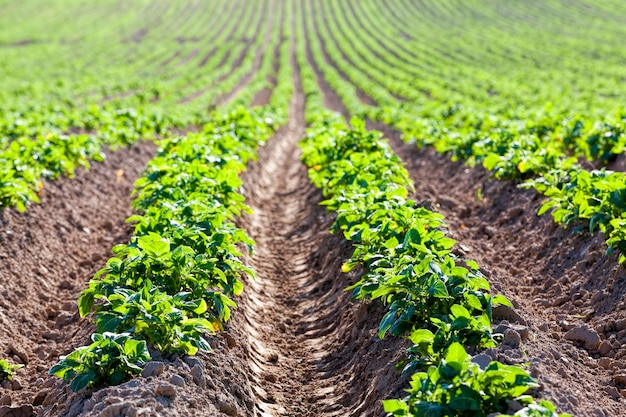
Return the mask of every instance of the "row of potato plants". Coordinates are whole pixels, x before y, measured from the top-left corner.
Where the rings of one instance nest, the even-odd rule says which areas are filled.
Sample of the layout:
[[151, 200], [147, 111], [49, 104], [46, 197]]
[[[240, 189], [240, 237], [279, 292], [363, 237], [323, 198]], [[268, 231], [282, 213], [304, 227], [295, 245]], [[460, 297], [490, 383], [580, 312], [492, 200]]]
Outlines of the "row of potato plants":
[[[401, 41], [389, 34], [398, 30], [398, 26], [391, 26], [384, 16], [389, 10], [372, 13], [372, 1], [361, 2], [348, 13], [346, 2], [332, 1], [320, 4], [323, 17], [316, 20], [318, 26], [328, 25], [329, 31], [319, 31], [333, 64], [341, 69], [351, 81], [383, 107], [404, 107], [420, 117], [444, 126], [452, 126], [462, 120], [452, 120], [446, 113], [452, 112], [462, 114], [465, 121], [474, 124], [474, 130], [479, 129], [478, 136], [482, 136], [481, 127], [493, 130], [495, 122], [504, 123], [510, 134], [517, 130], [524, 135], [538, 134], [539, 138], [548, 134], [563, 149], [595, 159], [607, 159], [623, 150], [625, 140], [622, 135], [624, 114], [623, 106], [609, 96], [600, 98], [592, 89], [596, 101], [602, 99], [602, 111], [596, 111], [592, 114], [583, 101], [572, 102], [561, 98], [560, 94], [552, 94], [546, 106], [538, 107], [536, 95], [522, 95], [524, 102], [508, 94], [518, 94], [528, 85], [513, 82], [491, 86], [499, 91], [489, 99], [483, 98], [485, 88], [477, 78], [486, 76], [483, 69], [449, 65], [450, 58], [429, 47], [420, 35], [417, 41]], [[437, 82], [446, 88], [424, 89], [423, 80]], [[458, 73], [464, 74], [452, 87], [448, 81]], [[527, 84], [535, 81], [528, 79], [527, 72], [537, 69], [525, 69]], [[616, 147], [611, 145], [612, 139], [619, 139]], [[349, 58], [349, 62], [339, 59], [342, 55]], [[369, 27], [389, 29], [373, 31]], [[404, 94], [409, 96], [396, 98]]]
[[366, 130], [364, 121], [352, 119], [350, 128], [342, 121], [340, 116], [325, 110], [314, 72], [307, 62], [304, 28], [299, 26], [296, 47], [296, 57], [306, 98], [306, 121], [310, 128], [301, 144], [304, 162], [309, 168], [310, 181], [321, 188], [326, 199], [322, 204], [338, 214], [330, 230], [341, 233], [354, 244], [353, 256], [341, 267], [345, 273], [360, 265], [365, 271], [360, 280], [349, 288], [356, 299], [380, 299], [388, 308], [379, 325], [379, 336], [405, 336], [413, 343], [401, 365], [405, 374], [413, 376], [407, 398], [384, 401], [385, 410], [393, 415], [404, 416], [475, 416], [507, 411], [509, 401], [517, 400], [526, 406], [517, 414], [523, 416], [556, 416], [553, 405], [547, 401], [536, 402], [523, 394], [537, 385], [523, 368], [492, 362], [484, 369], [473, 363], [466, 349], [474, 350], [495, 346], [499, 335], [493, 335], [491, 328], [491, 311], [495, 304], [511, 305], [502, 295], [489, 295], [489, 285], [474, 261], [458, 259], [451, 251], [455, 241], [445, 236], [445, 225], [442, 216], [419, 206], [407, 197], [412, 185], [407, 172], [379, 133]]
[[[506, 113], [480, 102], [447, 99], [443, 97], [436, 101], [424, 102], [404, 101], [397, 96], [411, 91], [411, 97], [425, 98], [415, 83], [415, 65], [406, 66], [405, 60], [411, 60], [396, 49], [391, 51], [372, 38], [373, 32], [351, 23], [349, 13], [342, 16], [343, 2], [321, 2], [317, 13], [312, 13], [312, 19], [318, 30], [313, 30], [309, 36], [323, 40], [323, 47], [312, 40], [314, 47], [324, 49], [330, 58], [330, 63], [318, 59], [318, 65], [338, 67], [348, 80], [333, 80], [332, 84], [351, 83], [379, 104], [374, 108], [362, 105], [354, 94], [349, 98], [341, 94], [345, 105], [353, 115], [370, 117], [387, 122], [424, 144], [434, 145], [440, 152], [448, 152], [457, 158], [468, 159], [470, 163], [483, 164], [499, 178], [517, 178], [547, 171], [565, 157], [584, 157], [606, 162], [623, 152], [626, 145], [625, 125], [626, 115], [622, 107], [601, 116], [586, 117], [582, 112], [575, 112], [569, 107], [512, 110], [508, 105]], [[368, 7], [366, 2], [356, 10], [361, 13]], [[469, 89], [476, 86], [462, 84]], [[465, 97], [473, 96], [469, 90]], [[376, 35], [382, 36], [381, 31], [376, 31]], [[444, 73], [437, 78], [446, 78]]]
[[413, 343], [403, 364], [403, 374], [413, 375], [407, 398], [384, 401], [385, 410], [395, 416], [484, 416], [489, 414], [506, 412], [511, 401], [516, 401], [526, 406], [515, 415], [524, 416], [555, 416], [554, 406], [547, 401], [537, 402], [525, 392], [538, 386], [523, 368], [493, 361], [484, 368], [473, 362], [466, 349], [476, 350], [495, 346], [499, 336], [491, 331], [492, 307], [499, 304], [511, 305], [502, 295], [489, 295], [489, 285], [474, 261], [458, 258], [450, 252], [455, 241], [445, 236], [445, 224], [441, 216], [417, 205], [406, 197], [411, 184], [407, 173], [379, 133], [366, 130], [364, 121], [352, 119], [350, 128], [340, 121], [312, 125], [302, 143], [304, 161], [310, 168], [311, 181], [321, 189], [327, 198], [322, 204], [338, 214], [330, 230], [341, 233], [354, 244], [355, 250], [341, 270], [347, 273], [357, 266], [365, 269], [361, 279], [349, 288], [356, 299], [380, 299], [388, 308], [379, 325], [379, 335], [405, 336]]
[[[233, 298], [243, 291], [242, 275], [254, 276], [254, 272], [242, 263], [238, 246], [245, 245], [250, 251], [254, 242], [243, 231], [234, 226], [232, 219], [248, 209], [238, 191], [241, 182], [238, 176], [255, 156], [257, 147], [264, 143], [278, 127], [286, 122], [288, 103], [293, 93], [292, 68], [288, 65], [290, 50], [284, 42], [280, 50], [280, 67], [276, 85], [268, 105], [254, 110], [247, 109], [254, 94], [266, 86], [263, 82], [251, 82], [240, 94], [236, 103], [210, 115], [200, 132], [172, 138], [162, 141], [157, 157], [150, 162], [142, 178], [136, 182], [137, 197], [132, 206], [140, 213], [127, 220], [136, 223], [134, 236], [128, 244], [114, 247], [115, 256], [94, 277], [79, 297], [79, 313], [84, 317], [93, 310], [96, 327], [92, 345], [82, 347], [62, 359], [50, 372], [66, 380], [72, 380], [70, 387], [75, 391], [91, 385], [115, 384], [139, 372], [141, 364], [149, 359], [149, 346], [161, 351], [189, 354], [211, 349], [205, 337], [222, 329], [236, 303]], [[258, 77], [266, 77], [268, 65], [264, 65]]]
[[92, 311], [96, 328], [91, 345], [78, 348], [53, 367], [49, 372], [71, 382], [70, 387], [75, 391], [91, 385], [116, 384], [141, 370], [140, 365], [149, 358], [148, 345], [163, 352], [173, 352], [192, 355], [211, 348], [205, 337], [222, 329], [236, 303], [232, 299], [243, 290], [242, 275], [254, 276], [254, 272], [242, 263], [238, 247], [242, 244], [252, 248], [253, 241], [233, 224], [233, 218], [248, 209], [237, 191], [241, 184], [238, 174], [245, 169], [246, 162], [255, 156], [255, 149], [272, 134], [276, 123], [268, 113], [260, 114], [240, 109], [224, 115], [215, 114], [200, 132], [170, 139], [162, 143], [157, 157], [151, 161], [143, 177], [136, 182], [137, 197], [132, 207], [140, 213], [127, 219], [136, 224], [134, 236], [129, 243], [114, 247], [115, 256], [94, 277], [79, 297], [79, 314], [84, 317]]

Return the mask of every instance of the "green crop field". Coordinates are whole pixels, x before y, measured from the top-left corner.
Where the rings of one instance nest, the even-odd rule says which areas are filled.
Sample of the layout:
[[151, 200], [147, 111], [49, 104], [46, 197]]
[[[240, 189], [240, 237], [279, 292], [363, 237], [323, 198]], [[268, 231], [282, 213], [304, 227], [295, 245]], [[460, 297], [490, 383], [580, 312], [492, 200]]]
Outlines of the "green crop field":
[[626, 44], [626, 3], [622, 0], [416, 0], [102, 0], [0, 1], [0, 416], [257, 416], [262, 417], [357, 416], [626, 416]]

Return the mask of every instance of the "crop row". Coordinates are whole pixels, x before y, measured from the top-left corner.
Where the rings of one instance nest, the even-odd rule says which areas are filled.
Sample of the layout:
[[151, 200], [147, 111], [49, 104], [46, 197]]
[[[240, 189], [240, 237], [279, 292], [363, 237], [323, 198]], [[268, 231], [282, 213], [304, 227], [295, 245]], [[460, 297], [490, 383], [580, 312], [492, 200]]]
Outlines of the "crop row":
[[[331, 2], [306, 3], [311, 17], [307, 31], [314, 60], [326, 80], [337, 93], [350, 114], [385, 122], [403, 134], [405, 140], [419, 147], [432, 146], [439, 152], [473, 165], [481, 165], [499, 179], [529, 180], [523, 186], [532, 187], [549, 197], [540, 213], [556, 207], [552, 213], [556, 222], [563, 224], [584, 224], [591, 233], [599, 230], [606, 235], [609, 253], [626, 250], [623, 209], [626, 192], [626, 174], [601, 171], [587, 171], [576, 163], [581, 158], [609, 163], [623, 152], [626, 144], [626, 113], [617, 106], [609, 114], [597, 116], [574, 112], [571, 107], [520, 108], [514, 111], [489, 107], [479, 100], [471, 101], [441, 97], [427, 102], [414, 102], [425, 95], [424, 86], [415, 81], [415, 59], [402, 47], [391, 49], [398, 42], [388, 39], [383, 30], [362, 29], [358, 22], [368, 21], [376, 23], [373, 27], [392, 28], [382, 15], [377, 16], [370, 11], [372, 2], [362, 2], [350, 8], [345, 2]], [[375, 107], [364, 104], [359, 96], [361, 90], [379, 104]], [[464, 97], [472, 97], [471, 86], [461, 85], [467, 91]], [[445, 80], [446, 73], [437, 76]], [[402, 93], [406, 99], [397, 99]]]
[[[286, 109], [293, 90], [291, 66], [286, 64], [291, 53], [286, 42], [280, 49], [280, 66], [278, 83], [268, 105], [256, 111], [244, 110], [253, 94], [267, 85], [258, 78], [267, 76], [266, 70], [246, 87], [229, 111], [214, 112], [201, 131], [162, 141], [158, 155], [150, 163], [143, 176], [136, 184], [137, 197], [132, 207], [142, 214], [130, 217], [128, 221], [136, 223], [134, 236], [128, 244], [114, 247], [115, 256], [108, 261], [106, 267], [97, 273], [79, 298], [79, 313], [84, 317], [93, 310], [96, 329], [91, 346], [82, 347], [64, 357], [50, 372], [71, 382], [71, 389], [78, 390], [90, 385], [115, 384], [139, 372], [141, 364], [149, 358], [149, 347], [165, 352], [194, 354], [199, 350], [211, 350], [205, 336], [219, 331], [230, 317], [230, 309], [237, 306], [234, 299], [243, 289], [241, 275], [254, 276], [254, 272], [240, 261], [240, 245], [252, 247], [253, 241], [232, 223], [233, 218], [248, 210], [238, 190], [241, 184], [238, 175], [255, 156], [256, 148], [269, 138], [278, 125], [286, 123]], [[279, 36], [273, 35], [273, 44]]]
[[499, 335], [491, 334], [491, 308], [498, 304], [511, 305], [503, 296], [489, 296], [489, 285], [473, 261], [456, 258], [450, 251], [455, 241], [445, 236], [443, 218], [406, 198], [410, 181], [406, 172], [379, 133], [366, 130], [364, 122], [353, 118], [351, 129], [341, 122], [314, 124], [309, 130], [303, 144], [303, 160], [310, 168], [309, 173], [314, 184], [321, 188], [327, 199], [322, 204], [338, 214], [330, 231], [340, 232], [353, 243], [355, 250], [341, 270], [347, 272], [360, 265], [365, 271], [360, 280], [350, 287], [356, 299], [380, 299], [388, 308], [379, 325], [379, 335], [405, 336], [413, 343], [403, 364], [403, 374], [413, 375], [407, 398], [384, 401], [385, 411], [398, 416], [459, 415], [480, 416], [507, 411], [512, 401], [525, 405], [516, 415], [533, 416], [556, 416], [553, 405], [546, 401], [535, 402], [526, 392], [538, 385], [520, 366], [509, 366], [493, 361], [486, 365], [474, 364], [465, 349], [481, 349], [494, 346]]
[[223, 323], [230, 318], [230, 309], [236, 305], [232, 298], [243, 291], [242, 274], [253, 276], [253, 272], [241, 262], [238, 244], [252, 246], [252, 240], [232, 223], [233, 217], [246, 210], [242, 196], [236, 191], [241, 184], [237, 174], [245, 169], [245, 163], [254, 156], [256, 147], [271, 135], [273, 129], [267, 123], [268, 119], [242, 110], [223, 116], [218, 115], [198, 133], [168, 140], [162, 144], [158, 156], [151, 161], [144, 175], [136, 184], [137, 198], [132, 206], [142, 214], [130, 217], [129, 221], [136, 223], [134, 236], [129, 243], [114, 248], [115, 256], [94, 277], [79, 298], [79, 313], [84, 317], [94, 308], [96, 331], [91, 345], [79, 348], [61, 360], [50, 372], [72, 382], [70, 386], [75, 391], [92, 384], [115, 384], [140, 371], [140, 365], [149, 358], [147, 344], [161, 351], [194, 354], [199, 350], [211, 350], [203, 335], [223, 329]]
[[347, 127], [338, 115], [324, 110], [314, 73], [306, 63], [306, 47], [303, 41], [298, 41], [296, 50], [303, 86], [307, 99], [306, 120], [310, 127], [301, 145], [305, 164], [309, 166], [311, 181], [322, 190], [327, 199], [322, 204], [338, 214], [330, 230], [342, 233], [354, 246], [354, 253], [341, 269], [345, 273], [358, 266], [365, 269], [361, 280], [350, 287], [356, 299], [380, 299], [388, 308], [379, 325], [379, 335], [406, 336], [413, 343], [403, 364], [404, 374], [413, 375], [407, 398], [385, 401], [385, 410], [395, 415], [482, 415], [506, 411], [510, 401], [518, 401], [526, 405], [517, 415], [555, 416], [553, 404], [546, 401], [537, 402], [523, 393], [537, 385], [523, 369], [494, 362], [481, 368], [470, 360], [466, 348], [479, 349], [494, 346], [499, 336], [491, 333], [491, 307], [500, 303], [510, 305], [504, 297], [489, 295], [489, 285], [473, 261], [459, 259], [450, 252], [455, 241], [445, 236], [445, 224], [440, 216], [406, 198], [411, 185], [408, 174], [379, 133], [366, 130], [364, 122], [357, 119], [351, 119], [352, 128]]

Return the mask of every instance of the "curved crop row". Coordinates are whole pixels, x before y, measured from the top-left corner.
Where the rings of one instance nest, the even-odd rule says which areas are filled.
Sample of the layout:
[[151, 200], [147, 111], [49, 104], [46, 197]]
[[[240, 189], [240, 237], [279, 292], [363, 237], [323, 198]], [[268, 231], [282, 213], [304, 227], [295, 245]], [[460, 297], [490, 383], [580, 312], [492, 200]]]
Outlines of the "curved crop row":
[[[406, 141], [414, 142], [419, 146], [433, 146], [438, 152], [449, 154], [454, 159], [462, 159], [471, 165], [481, 164], [499, 179], [535, 179], [524, 184], [545, 194], [548, 198], [540, 214], [555, 206], [553, 217], [560, 224], [584, 223], [592, 233], [598, 230], [606, 234], [609, 253], [626, 249], [622, 203], [626, 174], [599, 171], [590, 173], [576, 164], [577, 157], [608, 162], [623, 152], [626, 144], [625, 116], [622, 109], [599, 118], [573, 113], [569, 108], [556, 111], [547, 107], [539, 110], [523, 109], [518, 113], [501, 111], [478, 102], [460, 102], [453, 104], [443, 99], [419, 107], [403, 103], [394, 103], [390, 96], [382, 93], [381, 86], [394, 93], [413, 90], [410, 73], [401, 78], [396, 72], [406, 70], [395, 50], [387, 51], [376, 48], [376, 57], [384, 56], [393, 66], [353, 65], [358, 62], [369, 62], [367, 48], [355, 47], [347, 37], [348, 27], [343, 21], [348, 20], [348, 14], [341, 16], [341, 7], [330, 1], [325, 12], [322, 6], [319, 12], [310, 14], [315, 25], [327, 25], [332, 31], [309, 29], [313, 56], [330, 85], [334, 88], [351, 114], [385, 122], [402, 133]], [[360, 104], [354, 85], [381, 103], [380, 107], [371, 108]], [[352, 39], [373, 37], [373, 32], [368, 29], [351, 33]], [[352, 12], [356, 17], [371, 2], [364, 2]], [[339, 68], [347, 81], [332, 70], [333, 65]], [[375, 47], [376, 41], [370, 40], [363, 43]], [[331, 61], [324, 59], [323, 48]], [[324, 44], [318, 43], [318, 35]]]
[[252, 240], [232, 223], [233, 217], [246, 210], [242, 196], [236, 191], [241, 183], [237, 176], [245, 167], [245, 163], [254, 156], [256, 147], [270, 136], [273, 130], [269, 117], [241, 110], [224, 116], [218, 115], [198, 133], [168, 140], [163, 143], [157, 157], [151, 161], [143, 177], [135, 184], [138, 195], [133, 207], [143, 213], [128, 219], [137, 223], [134, 236], [129, 243], [114, 248], [115, 256], [108, 261], [106, 267], [97, 273], [79, 298], [79, 312], [83, 317], [90, 313], [96, 300], [94, 317], [96, 328], [92, 345], [80, 348], [62, 359], [50, 372], [71, 382], [72, 390], [79, 390], [92, 384], [115, 384], [140, 370], [139, 365], [149, 358], [146, 343], [161, 351], [194, 354], [199, 350], [207, 351], [211, 348], [203, 336], [222, 329], [222, 323], [230, 318], [230, 309], [236, 305], [232, 298], [243, 291], [240, 275], [254, 275], [240, 260], [239, 244], [252, 245]]
[[[246, 162], [255, 157], [257, 147], [268, 139], [278, 126], [285, 123], [286, 109], [293, 91], [290, 66], [284, 66], [270, 104], [255, 111], [236, 108], [227, 113], [214, 112], [200, 132], [165, 140], [161, 145], [158, 156], [151, 161], [144, 175], [136, 184], [137, 197], [133, 207], [142, 213], [127, 219], [136, 223], [134, 236], [129, 243], [114, 248], [115, 256], [108, 261], [106, 267], [97, 273], [80, 296], [79, 311], [82, 317], [94, 310], [96, 329], [92, 344], [78, 349], [62, 359], [50, 372], [71, 382], [71, 389], [78, 390], [90, 385], [115, 384], [140, 371], [141, 364], [149, 358], [148, 346], [167, 352], [195, 353], [199, 350], [210, 350], [205, 336], [221, 329], [230, 316], [230, 309], [237, 306], [232, 297], [241, 294], [243, 286], [239, 278], [243, 274], [254, 275], [253, 271], [242, 263], [238, 247], [242, 244], [251, 248], [252, 240], [232, 223], [234, 217], [247, 210], [243, 196], [237, 192], [241, 182], [237, 175], [246, 168]], [[289, 52], [283, 48], [281, 56], [284, 62]]]
[[506, 412], [513, 401], [526, 406], [515, 415], [532, 416], [556, 416], [553, 405], [546, 401], [535, 402], [526, 392], [537, 385], [521, 367], [504, 365], [495, 361], [483, 366], [472, 362], [466, 350], [493, 347], [498, 336], [491, 333], [491, 308], [499, 303], [510, 304], [503, 296], [489, 296], [489, 285], [473, 261], [458, 259], [450, 250], [456, 242], [445, 236], [442, 217], [406, 199], [410, 182], [408, 175], [378, 133], [366, 131], [363, 121], [352, 119], [352, 130], [340, 122], [312, 125], [302, 146], [304, 162], [310, 167], [309, 173], [314, 184], [321, 188], [327, 199], [322, 204], [338, 214], [331, 230], [343, 232], [344, 236], [354, 244], [355, 250], [341, 271], [347, 272], [360, 265], [365, 271], [361, 280], [351, 287], [355, 299], [380, 299], [388, 308], [379, 325], [379, 336], [407, 336], [413, 344], [403, 365], [405, 374], [413, 375], [409, 395], [401, 400], [384, 401], [386, 411], [398, 416], [420, 416], [439, 415], [478, 416]]
[[[412, 186], [407, 173], [378, 133], [366, 131], [363, 121], [354, 118], [349, 129], [341, 120], [340, 116], [324, 110], [313, 72], [302, 67], [302, 83], [307, 99], [306, 120], [310, 127], [302, 144], [304, 162], [310, 167], [309, 174], [314, 184], [321, 188], [327, 200], [322, 203], [338, 215], [330, 230], [341, 233], [355, 245], [354, 253], [342, 269], [345, 273], [358, 266], [365, 270], [361, 280], [351, 287], [354, 297], [360, 299], [379, 299], [387, 305], [387, 312], [380, 322], [379, 335], [406, 336], [414, 343], [404, 364], [404, 373], [413, 374], [413, 382], [407, 399], [385, 401], [385, 410], [395, 415], [464, 415], [473, 416], [506, 411], [511, 400], [527, 404], [518, 415], [554, 416], [554, 407], [547, 401], [536, 402], [523, 393], [537, 385], [523, 369], [492, 362], [482, 369], [472, 362], [464, 347], [483, 348], [495, 345], [497, 337], [491, 330], [491, 309], [495, 303], [509, 303], [503, 296], [489, 296], [489, 285], [473, 261], [457, 259], [450, 251], [455, 242], [445, 236], [443, 218], [407, 199], [408, 191]], [[303, 66], [306, 61], [304, 44], [300, 41], [296, 51], [299, 64]]]

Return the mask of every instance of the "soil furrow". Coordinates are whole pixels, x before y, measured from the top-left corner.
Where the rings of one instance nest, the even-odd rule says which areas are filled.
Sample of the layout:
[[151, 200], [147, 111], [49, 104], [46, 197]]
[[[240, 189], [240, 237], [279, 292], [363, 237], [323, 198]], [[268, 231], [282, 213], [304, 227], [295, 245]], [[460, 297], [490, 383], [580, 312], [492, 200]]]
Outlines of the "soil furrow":
[[51, 401], [47, 396], [51, 387], [64, 384], [46, 373], [58, 360], [60, 355], [67, 354], [75, 347], [89, 342], [90, 327], [78, 322], [77, 295], [96, 271], [104, 266], [113, 245], [126, 242], [133, 229], [124, 221], [132, 212], [131, 208], [133, 184], [156, 148], [151, 142], [142, 142], [130, 148], [108, 153], [105, 163], [93, 163], [90, 172], [79, 169], [74, 179], [63, 179], [46, 183], [41, 194], [41, 204], [30, 206], [24, 214], [9, 210], [0, 211], [0, 293], [0, 314], [2, 357], [26, 366], [17, 372], [16, 382], [2, 392], [2, 404], [23, 405], [27, 408]]
[[290, 122], [259, 152], [259, 159], [244, 176], [247, 201], [255, 213], [244, 218], [244, 227], [257, 242], [251, 264], [258, 274], [258, 279], [248, 284], [240, 310], [246, 322], [244, 334], [248, 337], [250, 367], [256, 386], [258, 414], [265, 416], [362, 416], [383, 415], [380, 401], [393, 395], [400, 395], [406, 381], [400, 378], [393, 365], [402, 353], [405, 342], [401, 339], [379, 341], [376, 335], [377, 324], [382, 315], [382, 307], [376, 303], [354, 303], [344, 289], [358, 277], [340, 273], [341, 263], [350, 256], [351, 246], [339, 235], [332, 235], [327, 231], [333, 219], [319, 204], [322, 198], [320, 192], [309, 182], [306, 167], [299, 161], [300, 151], [296, 144], [304, 133], [304, 97], [298, 84], [298, 92], [292, 104]]
[[495, 292], [502, 293], [512, 301], [520, 316], [498, 317], [523, 322], [519, 332], [523, 340], [520, 346], [505, 344], [489, 354], [495, 358], [510, 363], [531, 362], [530, 372], [543, 384], [541, 394], [555, 402], [561, 412], [594, 416], [624, 416], [624, 400], [620, 394], [626, 349], [622, 348], [622, 340], [626, 335], [625, 305], [626, 285], [623, 281], [624, 269], [616, 263], [615, 258], [604, 255], [604, 244], [601, 236], [591, 237], [585, 232], [574, 234], [555, 225], [549, 216], [536, 217], [542, 198], [533, 190], [520, 190], [513, 182], [494, 180], [483, 168], [470, 168], [430, 149], [420, 149], [403, 143], [398, 133], [381, 123], [371, 123], [370, 127], [383, 131], [399, 156], [403, 159], [416, 186], [416, 199], [444, 215], [450, 228], [450, 235], [458, 242], [457, 251], [479, 263], [483, 268]]

